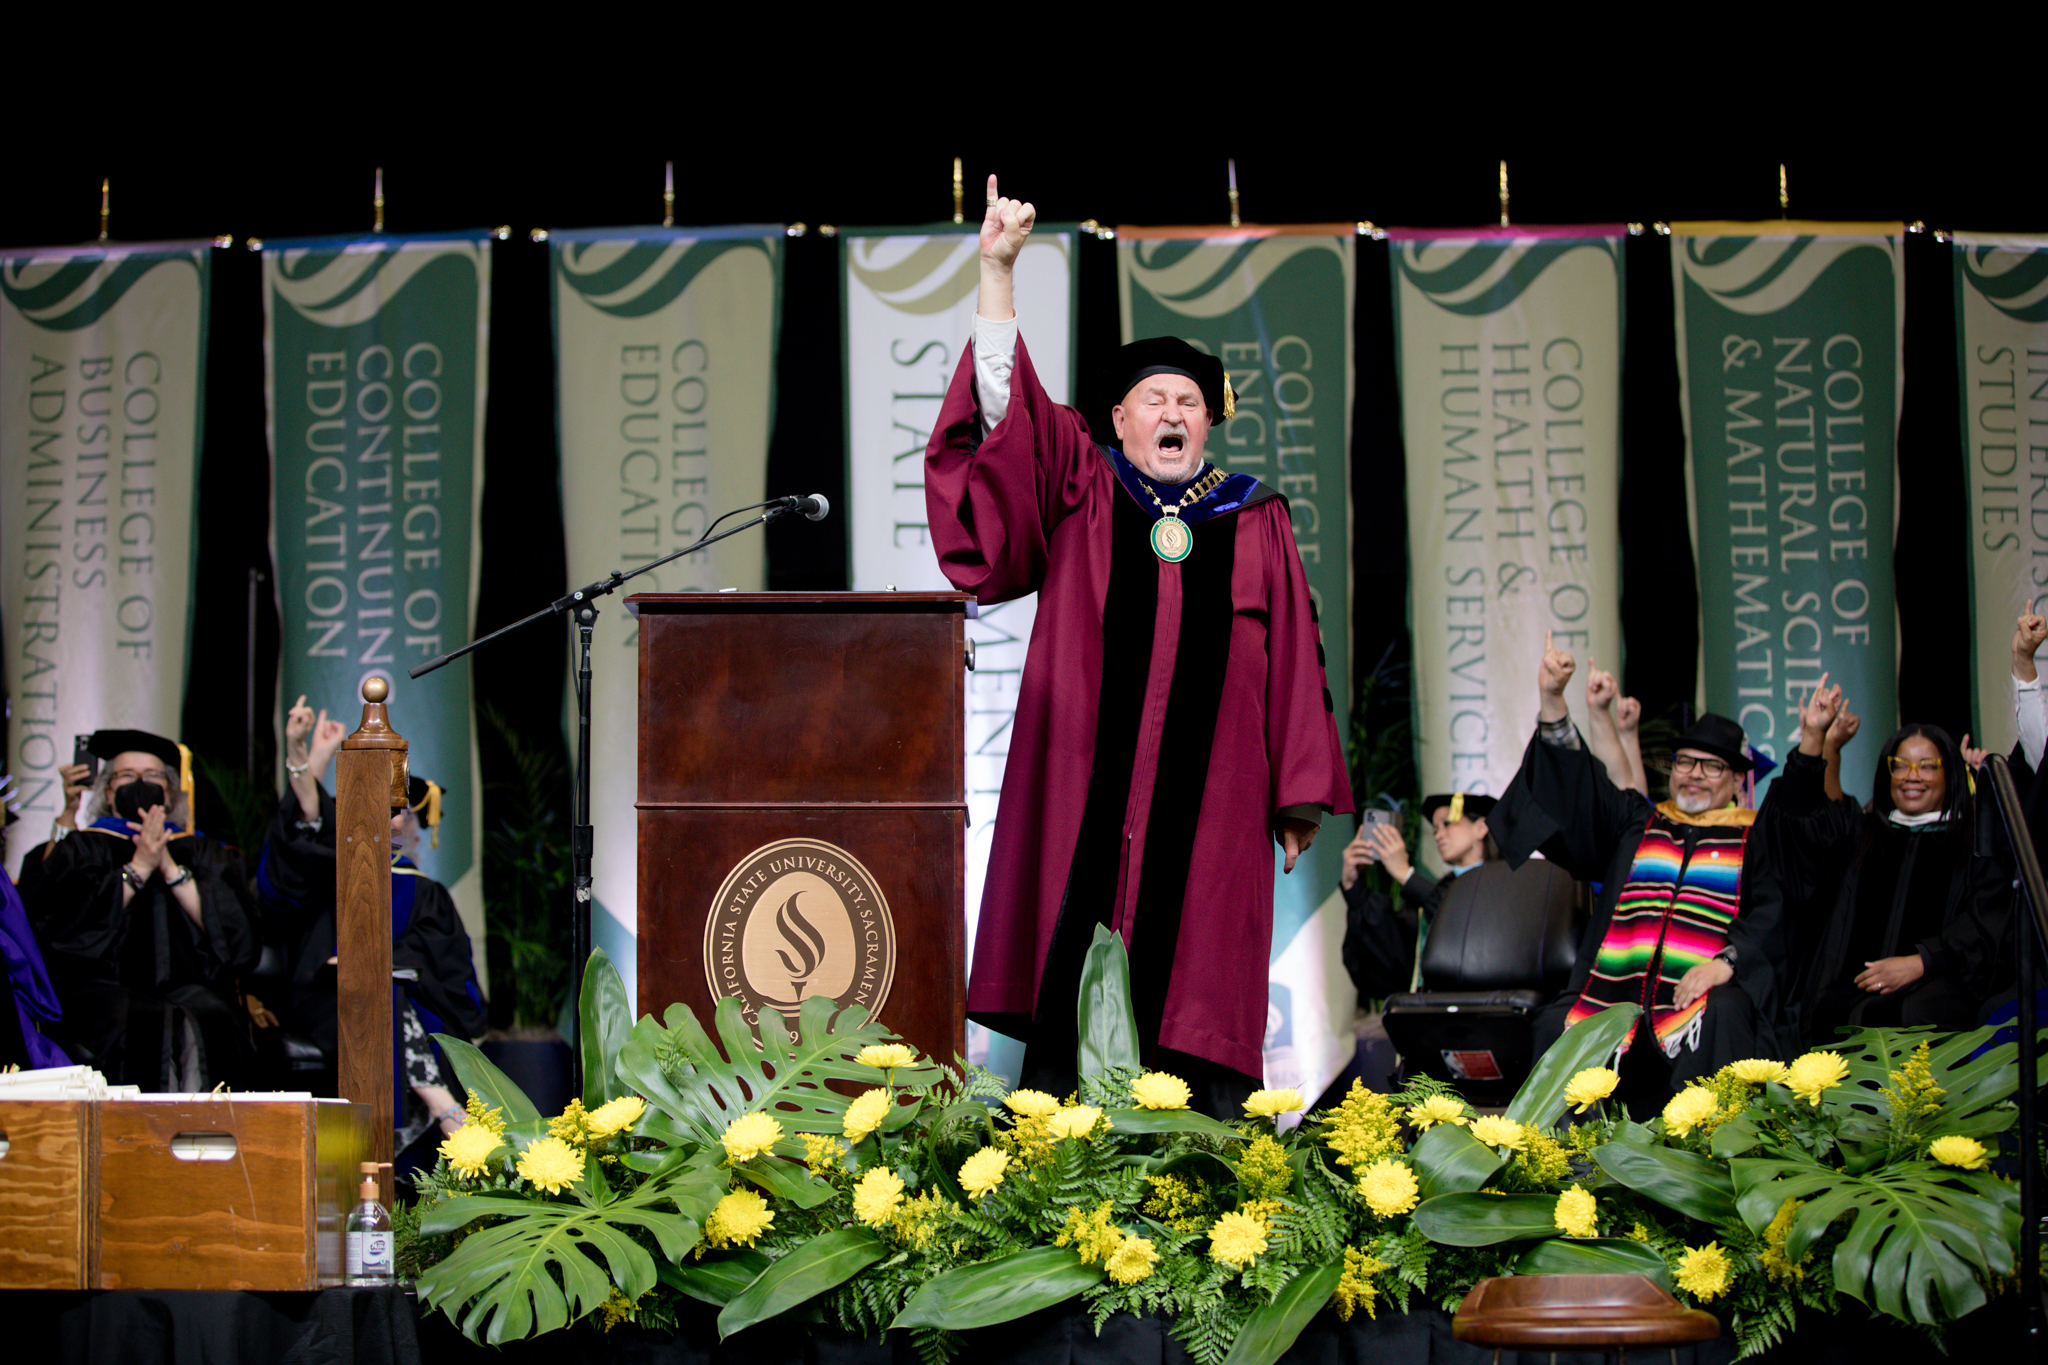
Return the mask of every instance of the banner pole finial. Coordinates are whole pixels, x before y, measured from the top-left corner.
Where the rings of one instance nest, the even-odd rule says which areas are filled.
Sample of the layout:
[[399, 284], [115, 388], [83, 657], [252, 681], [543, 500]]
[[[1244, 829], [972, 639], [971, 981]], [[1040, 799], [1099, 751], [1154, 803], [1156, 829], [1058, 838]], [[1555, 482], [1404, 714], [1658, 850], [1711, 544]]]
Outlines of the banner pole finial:
[[98, 241], [105, 244], [109, 239], [110, 199], [110, 177], [103, 177], [99, 215], [100, 219]]
[[664, 209], [662, 223], [663, 227], [673, 227], [675, 198], [673, 172], [673, 160], [668, 160], [665, 165], [665, 180], [663, 198]]
[[1510, 226], [1509, 207], [1509, 184], [1507, 164], [1504, 158], [1499, 161], [1498, 177], [1499, 185], [1498, 189], [1500, 206], [1500, 226], [1504, 228]]
[[1789, 219], [1789, 199], [1786, 167], [1785, 163], [1780, 163], [1778, 169], [1778, 192], [1781, 215], [1781, 220]]
[[955, 155], [952, 166], [953, 223], [961, 225], [964, 221], [964, 189], [962, 159]]
[[1228, 176], [1228, 197], [1230, 208], [1229, 222], [1232, 227], [1241, 227], [1240, 200], [1234, 158], [1227, 160]]
[[373, 200], [374, 219], [372, 232], [382, 234], [385, 230], [385, 199], [381, 165], [375, 169]]

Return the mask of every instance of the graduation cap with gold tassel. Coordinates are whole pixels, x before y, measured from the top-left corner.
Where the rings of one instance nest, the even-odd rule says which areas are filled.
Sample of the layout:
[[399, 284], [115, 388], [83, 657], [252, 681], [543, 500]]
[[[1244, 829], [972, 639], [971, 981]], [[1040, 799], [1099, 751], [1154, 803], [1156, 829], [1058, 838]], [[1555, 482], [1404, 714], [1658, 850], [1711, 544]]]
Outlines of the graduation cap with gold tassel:
[[441, 821], [444, 790], [438, 783], [414, 775], [409, 777], [407, 795], [408, 807], [418, 815], [421, 824], [429, 830], [431, 847], [438, 848], [438, 825]]

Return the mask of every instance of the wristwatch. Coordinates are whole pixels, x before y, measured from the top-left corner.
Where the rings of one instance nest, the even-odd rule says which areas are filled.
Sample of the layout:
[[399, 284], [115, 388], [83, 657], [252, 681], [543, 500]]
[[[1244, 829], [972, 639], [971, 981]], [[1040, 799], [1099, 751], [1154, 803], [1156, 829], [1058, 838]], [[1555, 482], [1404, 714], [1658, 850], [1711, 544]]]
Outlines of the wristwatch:
[[193, 879], [194, 873], [192, 867], [183, 865], [175, 876], [165, 879], [165, 885], [167, 889], [175, 890]]

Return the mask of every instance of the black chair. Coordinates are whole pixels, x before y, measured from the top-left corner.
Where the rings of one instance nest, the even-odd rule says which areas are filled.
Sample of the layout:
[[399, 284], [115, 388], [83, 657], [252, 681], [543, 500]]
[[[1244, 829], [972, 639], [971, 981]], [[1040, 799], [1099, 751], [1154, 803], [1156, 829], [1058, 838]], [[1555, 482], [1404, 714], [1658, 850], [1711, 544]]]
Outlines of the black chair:
[[1589, 912], [1586, 888], [1551, 862], [1534, 857], [1517, 870], [1497, 860], [1459, 877], [1449, 888], [1424, 941], [1421, 964], [1422, 992], [1389, 997], [1382, 1014], [1385, 1029], [1402, 1056], [1405, 1074], [1426, 1074], [1456, 1085], [1469, 1101], [1482, 1107], [1506, 1104], [1532, 1067], [1531, 1016], [1565, 989]]
[[[288, 1091], [307, 1091], [319, 1097], [338, 1094], [335, 1060], [324, 1055], [316, 1043], [282, 1024], [273, 1028], [255, 1029], [258, 1083], [265, 1088]], [[282, 947], [266, 942], [257, 965], [241, 979], [242, 990], [258, 999], [281, 1020], [286, 1014], [291, 992], [289, 957]]]

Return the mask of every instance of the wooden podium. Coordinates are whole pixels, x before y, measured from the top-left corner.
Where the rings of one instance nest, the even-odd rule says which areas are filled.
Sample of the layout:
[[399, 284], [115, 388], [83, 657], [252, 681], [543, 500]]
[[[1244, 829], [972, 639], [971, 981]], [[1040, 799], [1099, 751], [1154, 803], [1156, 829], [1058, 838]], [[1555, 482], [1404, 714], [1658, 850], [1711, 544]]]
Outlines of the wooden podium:
[[964, 1052], [965, 688], [967, 596], [953, 592], [639, 594], [626, 599], [639, 622], [637, 1009], [657, 1016], [680, 1000], [708, 1025], [718, 997], [739, 994], [749, 1019], [819, 994], [866, 1006], [909, 1042], [941, 1062]]

